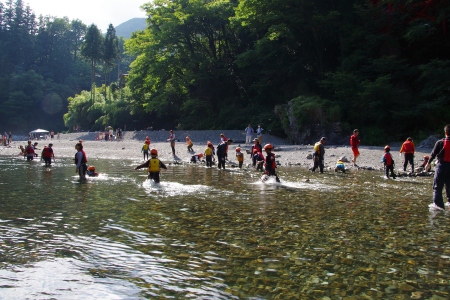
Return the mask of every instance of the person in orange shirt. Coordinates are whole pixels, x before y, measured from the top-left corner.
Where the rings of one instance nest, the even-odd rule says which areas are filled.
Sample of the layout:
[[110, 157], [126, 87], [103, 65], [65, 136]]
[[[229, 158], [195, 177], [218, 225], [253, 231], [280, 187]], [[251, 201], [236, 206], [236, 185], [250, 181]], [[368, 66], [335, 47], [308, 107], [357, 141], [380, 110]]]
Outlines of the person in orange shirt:
[[406, 141], [402, 144], [402, 146], [400, 150], [400, 156], [402, 152], [403, 154], [404, 152], [404, 161], [403, 168], [406, 173], [407, 164], [410, 163], [411, 165], [411, 171], [413, 174], [414, 170], [414, 160], [415, 146], [411, 137], [408, 137]]

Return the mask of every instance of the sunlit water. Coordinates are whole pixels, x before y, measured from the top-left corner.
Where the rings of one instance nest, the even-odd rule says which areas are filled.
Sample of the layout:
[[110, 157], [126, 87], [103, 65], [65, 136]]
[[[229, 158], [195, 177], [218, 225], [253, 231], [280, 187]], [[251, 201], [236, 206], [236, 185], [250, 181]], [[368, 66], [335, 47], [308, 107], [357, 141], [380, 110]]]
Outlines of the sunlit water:
[[450, 288], [450, 213], [430, 211], [432, 178], [409, 178], [384, 180], [381, 172], [365, 171], [343, 174], [339, 173], [313, 174], [297, 168], [281, 168], [278, 173], [283, 183], [260, 182], [260, 173], [250, 170], [229, 169], [223, 172], [198, 165], [191, 166], [173, 165], [161, 173], [161, 185], [156, 185], [146, 180], [145, 172], [133, 170], [141, 161], [101, 160], [94, 161], [100, 176], [80, 184], [71, 160], [58, 160], [50, 169], [37, 162], [28, 163], [23, 160], [0, 157], [0, 299], [302, 299], [345, 299], [352, 296], [367, 299], [448, 299]]

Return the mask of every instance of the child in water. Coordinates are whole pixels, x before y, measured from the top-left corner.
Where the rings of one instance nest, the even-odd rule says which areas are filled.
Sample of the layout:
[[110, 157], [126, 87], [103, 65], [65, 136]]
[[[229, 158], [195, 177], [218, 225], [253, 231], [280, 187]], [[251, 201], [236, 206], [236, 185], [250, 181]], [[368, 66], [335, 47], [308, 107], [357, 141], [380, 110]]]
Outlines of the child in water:
[[256, 149], [254, 149], [253, 152], [253, 161], [255, 162], [256, 170], [263, 171], [263, 169], [264, 157], [262, 153]]
[[341, 172], [345, 173], [345, 165], [343, 161], [343, 158], [341, 158], [337, 161], [335, 169], [335, 172], [339, 171], [343, 171]]
[[238, 147], [236, 149], [236, 158], [239, 164], [239, 168], [242, 168], [243, 163], [244, 159], [244, 156], [242, 152], [241, 153], [241, 149], [242, 148]]
[[203, 157], [203, 153], [198, 153], [194, 155], [193, 154], [190, 161], [193, 163], [196, 163], [197, 161], [200, 162], [204, 162], [200, 159]]
[[390, 152], [390, 147], [388, 144], [386, 147], [385, 145], [384, 152], [385, 152], [382, 158], [382, 162], [384, 163], [385, 169], [385, 173], [386, 179], [389, 179], [389, 172], [393, 179], [397, 178], [394, 172], [394, 165], [395, 165], [394, 161]]
[[95, 177], [99, 176], [99, 173], [96, 172], [96, 170], [95, 166], [92, 165], [88, 167], [87, 170], [87, 175], [90, 177]]
[[137, 167], [134, 169], [137, 170], [143, 168], [148, 168], [148, 179], [152, 179], [155, 183], [160, 183], [160, 172], [161, 168], [168, 170], [167, 169], [167, 168], [164, 163], [163, 163], [157, 158], [158, 154], [157, 150], [153, 148], [153, 149], [150, 150], [150, 153], [151, 159]]
[[214, 153], [214, 147], [210, 141], [208, 141], [207, 144], [207, 146], [204, 152], [206, 163], [207, 168], [212, 166], [212, 161]]
[[269, 176], [275, 176], [276, 180], [276, 182], [280, 182], [280, 180], [277, 175], [275, 170], [276, 170], [277, 165], [276, 164], [275, 158], [275, 154], [272, 153], [273, 148], [273, 144], [266, 144], [263, 149], [266, 153], [265, 163], [264, 164], [265, 170], [265, 174]]
[[186, 143], [188, 152], [194, 152], [193, 147], [192, 149], [193, 143], [189, 136], [186, 136]]
[[146, 140], [143, 145], [141, 151], [143, 153], [144, 161], [147, 159], [148, 161], [149, 153], [149, 147], [150, 143], [147, 143], [147, 140]]

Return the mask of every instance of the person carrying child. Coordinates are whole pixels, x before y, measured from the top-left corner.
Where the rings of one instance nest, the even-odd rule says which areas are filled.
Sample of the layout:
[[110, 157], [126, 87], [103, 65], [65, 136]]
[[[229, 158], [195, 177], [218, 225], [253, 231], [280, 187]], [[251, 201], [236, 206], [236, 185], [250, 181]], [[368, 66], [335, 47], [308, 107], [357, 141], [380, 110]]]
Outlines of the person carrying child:
[[269, 176], [275, 176], [276, 180], [276, 182], [280, 182], [280, 180], [277, 175], [276, 172], [276, 167], [277, 167], [275, 159], [275, 155], [276, 154], [272, 153], [273, 149], [273, 145], [271, 144], [266, 144], [264, 147], [264, 151], [266, 152], [266, 156], [264, 162], [265, 174]]
[[244, 155], [241, 151], [241, 148], [239, 147], [237, 147], [235, 151], [236, 151], [236, 158], [239, 164], [239, 168], [242, 168], [243, 163], [244, 159]]
[[193, 143], [189, 136], [186, 136], [186, 143], [188, 152], [194, 152], [193, 148], [191, 147], [193, 147]]
[[386, 179], [389, 179], [391, 174], [393, 179], [396, 179], [396, 176], [394, 172], [394, 166], [395, 164], [392, 156], [390, 152], [390, 146], [388, 145], [386, 145], [384, 149], [384, 154], [382, 157], [382, 161], [384, 164], [385, 169], [385, 173]]
[[160, 172], [161, 168], [168, 170], [167, 169], [167, 168], [164, 163], [163, 163], [157, 158], [158, 154], [157, 150], [153, 148], [150, 152], [151, 159], [150, 159], [144, 163], [135, 168], [135, 170], [137, 170], [143, 168], [148, 168], [148, 179], [152, 179], [155, 183], [160, 183]]

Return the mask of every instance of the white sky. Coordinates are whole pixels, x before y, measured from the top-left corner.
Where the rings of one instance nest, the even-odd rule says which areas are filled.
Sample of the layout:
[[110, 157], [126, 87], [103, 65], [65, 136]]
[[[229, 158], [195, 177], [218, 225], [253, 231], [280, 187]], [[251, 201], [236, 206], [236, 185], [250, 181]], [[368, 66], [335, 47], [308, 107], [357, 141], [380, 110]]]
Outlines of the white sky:
[[62, 18], [66, 16], [69, 20], [78, 19], [88, 26], [94, 24], [103, 32], [105, 33], [110, 23], [115, 27], [128, 20], [134, 18], [146, 18], [145, 12], [139, 8], [141, 5], [151, 1], [149, 0], [69, 0], [23, 0], [24, 6], [29, 6], [33, 10], [37, 17], [42, 14], [44, 16], [48, 15]]

